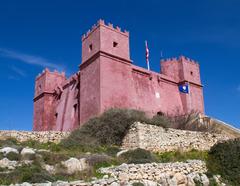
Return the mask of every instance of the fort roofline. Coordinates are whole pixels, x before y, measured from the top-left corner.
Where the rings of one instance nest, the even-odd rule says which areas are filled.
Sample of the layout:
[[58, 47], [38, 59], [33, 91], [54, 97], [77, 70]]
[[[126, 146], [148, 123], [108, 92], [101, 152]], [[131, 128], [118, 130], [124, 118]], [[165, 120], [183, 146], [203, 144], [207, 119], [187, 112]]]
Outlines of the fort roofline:
[[183, 61], [188, 62], [192, 64], [194, 64], [198, 66], [199, 66], [199, 63], [196, 61], [185, 56], [181, 55], [178, 57], [177, 57], [162, 59], [160, 61], [161, 63], [170, 62], [176, 62]]
[[113, 24], [110, 23], [106, 24], [105, 25], [105, 21], [101, 19], [96, 23], [98, 24], [94, 24], [91, 29], [88, 30], [87, 33], [82, 35], [82, 41], [83, 41], [91, 35], [91, 33], [93, 33], [98, 27], [103, 26], [114, 31], [123, 35], [127, 37], [129, 37], [129, 32], [125, 30], [123, 31], [121, 31], [121, 28], [117, 26], [114, 28]]
[[51, 72], [48, 68], [46, 68], [41, 72], [43, 73], [39, 73], [36, 78], [36, 80], [37, 80], [47, 73], [52, 74], [59, 76], [62, 76], [66, 78], [65, 72], [64, 71], [60, 72], [58, 72], [55, 68], [55, 70]]

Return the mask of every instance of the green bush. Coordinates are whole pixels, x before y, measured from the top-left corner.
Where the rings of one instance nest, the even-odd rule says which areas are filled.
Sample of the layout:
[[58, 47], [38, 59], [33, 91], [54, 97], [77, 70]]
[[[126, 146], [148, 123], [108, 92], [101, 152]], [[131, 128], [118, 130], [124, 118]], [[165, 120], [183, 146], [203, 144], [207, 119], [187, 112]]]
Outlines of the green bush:
[[4, 158], [4, 155], [1, 151], [0, 154], [0, 160]]
[[107, 147], [106, 148], [105, 153], [110, 156], [111, 156], [115, 157], [118, 152], [122, 150], [118, 147], [114, 146], [109, 146]]
[[25, 153], [27, 154], [21, 155], [21, 160], [35, 160], [36, 158], [36, 154], [29, 153]]
[[208, 156], [207, 165], [209, 171], [214, 174], [219, 174], [223, 177], [222, 178], [228, 181], [230, 185], [240, 185], [240, 138], [236, 139], [234, 139], [222, 142], [215, 145], [211, 148]]
[[150, 118], [149, 124], [150, 124], [163, 127], [166, 128], [170, 126], [171, 126], [171, 118], [163, 115], [155, 115], [151, 120]]
[[4, 140], [0, 140], [0, 147], [14, 147], [18, 145], [19, 144], [17, 140], [14, 138], [8, 138]]
[[144, 122], [147, 120], [144, 112], [139, 111], [135, 110], [117, 109], [110, 109], [102, 114], [101, 116], [97, 117], [91, 119], [87, 122], [80, 128], [72, 132], [70, 136], [66, 139], [61, 142], [62, 145], [66, 147], [82, 146], [111, 145], [121, 145], [123, 139], [130, 126], [136, 121]]
[[0, 175], [2, 171], [3, 172], [8, 170], [9, 169], [0, 167]]
[[219, 130], [217, 129], [217, 125], [212, 123], [212, 124], [209, 125], [209, 124], [199, 122], [199, 112], [192, 110], [190, 112], [183, 114], [179, 112], [175, 112], [177, 113], [173, 116], [169, 116], [168, 118], [170, 119], [169, 127], [171, 128], [183, 130], [195, 131], [206, 132], [215, 133], [219, 133]]
[[208, 155], [208, 152], [204, 151], [193, 150], [184, 152], [178, 150], [178, 151], [165, 152], [161, 153], [156, 153], [155, 156], [158, 162], [173, 162], [182, 161], [191, 160], [195, 159], [206, 160]]
[[154, 157], [151, 153], [151, 152], [148, 151], [143, 149], [137, 148], [138, 149], [130, 150], [128, 151], [122, 154], [121, 154], [119, 158], [123, 161], [130, 164], [130, 163], [134, 163], [138, 164], [143, 163], [150, 163], [156, 161]]
[[18, 153], [13, 152], [9, 152], [6, 156], [6, 158], [12, 161], [19, 161], [20, 159], [20, 154]]
[[94, 166], [97, 164], [102, 163], [107, 163], [111, 161], [110, 157], [105, 155], [95, 154], [93, 155], [91, 155], [87, 157], [87, 161], [89, 165]]
[[31, 165], [25, 165], [18, 167], [14, 170], [12, 172], [4, 173], [0, 174], [0, 184], [8, 184], [6, 185], [12, 184], [24, 182], [37, 183], [39, 183], [49, 181], [55, 181], [49, 173], [41, 168], [40, 164], [36, 162], [35, 162]]
[[62, 161], [66, 161], [69, 157], [67, 154], [61, 153], [45, 152], [39, 152], [39, 153], [41, 156], [43, 162], [50, 165], [54, 165]]
[[196, 131], [194, 130], [198, 131], [198, 128], [196, 128], [197, 124], [196, 126], [196, 121], [198, 117], [198, 112], [192, 111], [191, 111], [188, 113], [183, 114], [181, 113], [180, 112], [175, 114], [175, 116], [171, 116], [171, 122], [172, 120], [171, 127], [172, 128], [183, 130], [191, 130]]
[[136, 182], [132, 183], [132, 186], [144, 186], [144, 184], [140, 182]]
[[53, 151], [57, 151], [61, 150], [61, 147], [59, 145], [52, 142], [42, 143], [38, 141], [34, 140], [26, 140], [28, 141], [21, 142], [21, 146], [22, 146], [26, 147], [25, 146], [35, 149], [48, 149]]

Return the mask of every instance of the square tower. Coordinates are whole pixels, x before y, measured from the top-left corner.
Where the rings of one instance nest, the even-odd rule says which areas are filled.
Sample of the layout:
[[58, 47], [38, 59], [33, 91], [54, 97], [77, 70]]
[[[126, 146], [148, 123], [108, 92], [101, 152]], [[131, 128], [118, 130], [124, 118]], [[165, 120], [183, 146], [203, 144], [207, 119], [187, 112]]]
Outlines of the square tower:
[[54, 113], [55, 115], [54, 108], [54, 90], [59, 84], [60, 86], [65, 79], [66, 81], [65, 73], [60, 73], [56, 71], [55, 72], [51, 72], [47, 69], [45, 69], [42, 74], [40, 74], [36, 77], [35, 84], [34, 106], [34, 121], [33, 130], [39, 130], [37, 131], [46, 130], [52, 130], [52, 126], [53, 126], [55, 122]]
[[161, 61], [161, 73], [167, 76], [172, 78], [176, 82], [178, 86], [182, 84], [188, 84], [189, 88], [189, 92], [188, 94], [184, 94], [180, 93], [181, 98], [182, 100], [182, 104], [184, 108], [184, 112], [187, 113], [193, 111], [197, 111], [201, 113], [204, 113], [204, 108], [203, 91], [203, 87], [201, 83], [200, 75], [200, 71], [199, 64], [195, 61], [186, 57], [182, 56], [178, 57], [180, 58], [172, 58], [164, 60]]
[[129, 48], [129, 33], [126, 31], [121, 31], [120, 27], [114, 28], [112, 24], [106, 25], [102, 19], [97, 24], [92, 27], [92, 29], [82, 36], [82, 62], [80, 66], [80, 78], [81, 86], [80, 90], [81, 94], [80, 99], [80, 111], [81, 115], [80, 118], [81, 124], [91, 116], [97, 115], [103, 112], [104, 110], [115, 107], [129, 107], [129, 103], [131, 99], [128, 94], [123, 94], [122, 90], [130, 89], [131, 69], [131, 64]]
[[120, 27], [118, 27], [114, 28], [112, 24], [110, 24], [106, 25], [103, 20], [99, 20], [97, 25], [93, 25], [91, 30], [89, 30], [86, 35], [85, 33], [82, 37], [82, 63], [84, 63], [99, 52], [106, 53], [116, 57], [130, 61], [129, 42], [129, 33], [126, 31], [122, 32]]

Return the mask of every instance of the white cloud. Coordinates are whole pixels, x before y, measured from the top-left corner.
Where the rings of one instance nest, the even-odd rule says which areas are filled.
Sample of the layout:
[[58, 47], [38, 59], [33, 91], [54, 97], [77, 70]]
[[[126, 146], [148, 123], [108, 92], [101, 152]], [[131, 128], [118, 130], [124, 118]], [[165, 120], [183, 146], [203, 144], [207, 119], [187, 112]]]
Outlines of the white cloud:
[[15, 59], [27, 64], [39, 66], [44, 67], [44, 68], [47, 67], [59, 70], [63, 70], [63, 67], [60, 65], [56, 65], [58, 64], [53, 63], [49, 60], [39, 56], [36, 56], [22, 53], [10, 50], [2, 48], [0, 48], [0, 56], [8, 58]]
[[19, 78], [15, 76], [11, 75], [9, 75], [8, 78], [10, 80], [19, 80]]
[[21, 69], [13, 65], [13, 66], [10, 67], [12, 71], [13, 71], [17, 74], [23, 77], [26, 77], [26, 75], [25, 71], [24, 71]]
[[240, 84], [237, 88], [237, 91], [240, 92]]

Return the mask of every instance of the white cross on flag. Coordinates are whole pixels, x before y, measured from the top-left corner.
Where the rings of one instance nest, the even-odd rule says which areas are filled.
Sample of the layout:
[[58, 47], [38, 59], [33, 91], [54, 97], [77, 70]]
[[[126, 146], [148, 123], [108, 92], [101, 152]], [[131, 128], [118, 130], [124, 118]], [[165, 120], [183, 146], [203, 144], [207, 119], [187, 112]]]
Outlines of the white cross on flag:
[[150, 70], [149, 61], [149, 51], [147, 41], [145, 41], [146, 51], [146, 59], [148, 70]]

